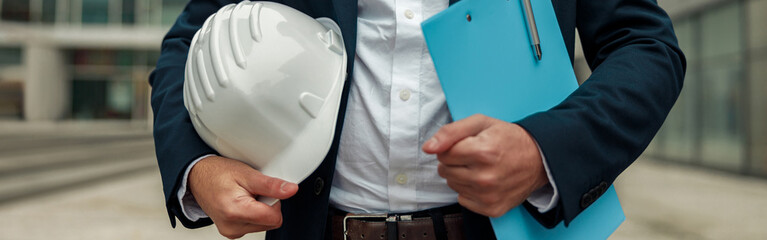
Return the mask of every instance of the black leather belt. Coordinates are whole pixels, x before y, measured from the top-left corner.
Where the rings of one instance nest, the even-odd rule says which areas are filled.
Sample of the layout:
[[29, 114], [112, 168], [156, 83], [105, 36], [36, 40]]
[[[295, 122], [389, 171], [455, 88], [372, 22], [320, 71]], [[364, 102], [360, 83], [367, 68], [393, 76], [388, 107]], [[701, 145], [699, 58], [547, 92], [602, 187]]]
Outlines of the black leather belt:
[[463, 220], [460, 208], [458, 204], [454, 204], [449, 206], [408, 213], [386, 214], [354, 214], [333, 208], [331, 208], [331, 223], [332, 239], [337, 240], [354, 240], [361, 239], [365, 240], [376, 239], [382, 240], [383, 239], [390, 240], [397, 239], [404, 240], [408, 239], [431, 240], [460, 240], [464, 239], [463, 232]]

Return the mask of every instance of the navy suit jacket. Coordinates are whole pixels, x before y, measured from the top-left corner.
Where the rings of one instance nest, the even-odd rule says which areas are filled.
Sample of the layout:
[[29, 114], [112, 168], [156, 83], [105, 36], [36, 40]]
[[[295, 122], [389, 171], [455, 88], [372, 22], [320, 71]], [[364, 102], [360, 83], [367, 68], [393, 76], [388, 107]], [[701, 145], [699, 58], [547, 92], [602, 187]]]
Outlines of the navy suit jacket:
[[[536, 113], [517, 122], [535, 138], [545, 156], [560, 195], [557, 207], [541, 215], [529, 205], [525, 205], [541, 224], [551, 227], [563, 220], [567, 224], [604, 192], [609, 184], [640, 155], [662, 124], [682, 88], [685, 69], [685, 59], [677, 44], [670, 19], [654, 0], [552, 0], [571, 61], [573, 57], [576, 27], [579, 32], [586, 59], [593, 73], [576, 91], [559, 105], [547, 111]], [[207, 17], [223, 6], [239, 0], [191, 0], [163, 40], [161, 56], [149, 80], [153, 88], [151, 102], [154, 113], [154, 134], [157, 158], [162, 177], [168, 214], [174, 227], [177, 216], [185, 227], [194, 228], [212, 224], [208, 218], [193, 223], [185, 218], [180, 208], [176, 193], [186, 167], [199, 156], [217, 153], [202, 141], [195, 131], [183, 103], [182, 90], [185, 63], [191, 39]], [[267, 234], [267, 239], [300, 239], [321, 238], [328, 227], [326, 223], [329, 193], [343, 123], [349, 82], [347, 78], [335, 136], [331, 149], [318, 169], [299, 185], [299, 191], [295, 196], [282, 202], [283, 226]], [[352, 76], [356, 39], [357, 0], [285, 0], [277, 1], [293, 7], [313, 17], [330, 17], [340, 25], [348, 54], [348, 76]], [[488, 218], [464, 209], [465, 232], [470, 239], [494, 239]]]

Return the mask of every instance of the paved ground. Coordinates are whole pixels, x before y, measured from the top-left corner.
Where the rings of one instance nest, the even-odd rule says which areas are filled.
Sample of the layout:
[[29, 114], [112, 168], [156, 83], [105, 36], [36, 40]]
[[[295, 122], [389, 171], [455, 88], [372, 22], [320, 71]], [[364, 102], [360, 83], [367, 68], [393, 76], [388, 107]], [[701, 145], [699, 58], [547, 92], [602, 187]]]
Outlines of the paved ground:
[[612, 239], [767, 239], [767, 180], [733, 175], [715, 171], [659, 162], [641, 158], [637, 163], [624, 173], [615, 184], [628, 220], [614, 234]]
[[[154, 161], [151, 137], [141, 124], [109, 123], [85, 124], [80, 123], [28, 126], [0, 122], [0, 240], [49, 239], [220, 239], [214, 227], [192, 230], [170, 228], [164, 208], [159, 174]], [[642, 158], [618, 179], [616, 186], [628, 219], [610, 239], [767, 239], [767, 181], [654, 161]], [[251, 235], [244, 239], [260, 239], [259, 235]]]

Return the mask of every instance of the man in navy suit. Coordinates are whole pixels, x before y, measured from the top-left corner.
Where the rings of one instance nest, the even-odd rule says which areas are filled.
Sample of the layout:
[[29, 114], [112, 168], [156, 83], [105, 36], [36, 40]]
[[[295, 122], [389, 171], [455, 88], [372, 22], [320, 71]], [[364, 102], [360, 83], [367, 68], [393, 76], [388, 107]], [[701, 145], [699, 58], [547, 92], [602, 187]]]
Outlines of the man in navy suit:
[[[622, 0], [578, 1], [552, 0], [566, 45], [572, 61], [576, 27], [579, 32], [586, 59], [593, 72], [590, 78], [559, 105], [547, 111], [534, 114], [512, 124], [480, 115], [445, 125], [420, 141], [423, 152], [436, 155], [435, 169], [453, 191], [460, 206], [464, 239], [494, 239], [487, 216], [497, 216], [522, 203], [544, 226], [552, 227], [562, 221], [567, 224], [599, 197], [621, 172], [638, 157], [659, 129], [681, 90], [685, 71], [685, 59], [677, 44], [670, 19], [654, 0]], [[162, 176], [168, 213], [174, 227], [176, 216], [185, 227], [196, 228], [214, 223], [225, 237], [237, 238], [247, 233], [268, 230], [267, 239], [312, 239], [329, 238], [334, 227], [328, 220], [339, 200], [337, 191], [331, 198], [331, 189], [335, 189], [339, 152], [345, 155], [342, 142], [344, 123], [356, 109], [346, 110], [352, 83], [356, 80], [354, 62], [364, 54], [358, 46], [358, 27], [365, 27], [362, 14], [373, 0], [290, 0], [278, 1], [314, 17], [330, 17], [340, 24], [349, 58], [348, 76], [333, 145], [321, 166], [298, 186], [265, 176], [237, 161], [215, 156], [216, 152], [204, 143], [194, 130], [182, 100], [184, 66], [191, 38], [207, 17], [223, 6], [238, 1], [232, 0], [192, 0], [164, 39], [157, 68], [150, 77], [155, 124], [154, 134], [158, 161]], [[552, 187], [557, 196], [545, 211], [529, 202], [532, 193], [547, 186]], [[198, 205], [209, 218], [189, 219], [181, 199], [191, 195], [191, 205]], [[254, 201], [253, 195], [265, 195], [284, 199], [272, 208]], [[402, 16], [411, 20], [415, 14], [407, 9]], [[181, 186], [190, 190], [192, 194], [180, 196]], [[411, 95], [400, 92], [399, 97], [406, 102]]]

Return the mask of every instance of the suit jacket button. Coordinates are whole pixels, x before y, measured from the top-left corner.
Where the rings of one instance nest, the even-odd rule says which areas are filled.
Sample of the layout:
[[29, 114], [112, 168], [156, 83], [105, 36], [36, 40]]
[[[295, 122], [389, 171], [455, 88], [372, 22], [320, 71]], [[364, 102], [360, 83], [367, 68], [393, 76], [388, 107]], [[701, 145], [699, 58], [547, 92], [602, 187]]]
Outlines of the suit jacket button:
[[603, 181], [599, 184], [599, 188], [600, 196], [606, 192], [609, 187], [607, 183]]
[[319, 196], [322, 192], [324, 185], [324, 181], [322, 178], [318, 177], [315, 179], [314, 188], [314, 193]]
[[582, 209], [586, 209], [593, 201], [593, 197], [591, 193], [590, 192], [583, 195], [581, 200], [580, 203]]

